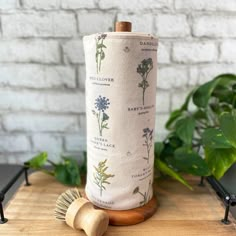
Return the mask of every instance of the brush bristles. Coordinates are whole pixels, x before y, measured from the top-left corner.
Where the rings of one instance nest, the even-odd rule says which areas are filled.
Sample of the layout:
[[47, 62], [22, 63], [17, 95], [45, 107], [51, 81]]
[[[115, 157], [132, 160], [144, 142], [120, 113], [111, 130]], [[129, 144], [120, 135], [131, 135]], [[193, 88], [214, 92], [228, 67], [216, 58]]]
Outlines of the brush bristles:
[[75, 200], [82, 197], [81, 193], [77, 190], [79, 189], [73, 188], [75, 189], [69, 189], [65, 192], [61, 194], [58, 198], [56, 202], [56, 207], [54, 213], [55, 218], [62, 221], [65, 221], [65, 218], [67, 210], [74, 200]]

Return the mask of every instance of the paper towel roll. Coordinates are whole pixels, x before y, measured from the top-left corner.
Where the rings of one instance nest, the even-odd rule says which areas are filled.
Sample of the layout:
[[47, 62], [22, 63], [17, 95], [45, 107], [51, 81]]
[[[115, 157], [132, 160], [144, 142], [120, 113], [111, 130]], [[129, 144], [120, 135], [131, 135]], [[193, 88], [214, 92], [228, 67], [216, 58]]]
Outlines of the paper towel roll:
[[106, 209], [121, 210], [126, 210], [138, 207], [144, 205], [152, 198], [153, 192], [152, 186], [153, 180], [154, 146], [155, 112], [156, 90], [157, 62], [157, 39], [150, 34], [119, 32], [112, 32], [108, 33], [96, 34], [84, 37], [84, 42], [86, 69], [86, 102], [87, 124], [87, 172], [86, 195], [93, 204]]

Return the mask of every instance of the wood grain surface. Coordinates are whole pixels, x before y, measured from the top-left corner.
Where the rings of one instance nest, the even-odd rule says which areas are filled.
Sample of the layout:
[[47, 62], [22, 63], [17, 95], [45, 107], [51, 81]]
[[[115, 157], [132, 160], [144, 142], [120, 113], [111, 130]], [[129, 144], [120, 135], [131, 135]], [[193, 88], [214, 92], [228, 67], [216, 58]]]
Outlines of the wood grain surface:
[[[194, 191], [189, 190], [177, 182], [170, 179], [160, 180], [155, 187], [159, 205], [157, 212], [150, 218], [144, 222], [136, 225], [128, 226], [109, 226], [105, 236], [159, 236], [199, 236], [207, 235], [210, 236], [216, 235], [225, 236], [231, 236], [236, 235], [236, 221], [231, 217], [230, 219], [232, 223], [229, 225], [223, 225], [220, 221], [224, 214], [224, 208], [209, 186], [203, 187], [198, 186], [199, 178], [188, 177], [188, 181], [194, 186]], [[30, 182], [33, 184], [29, 187], [22, 186], [7, 206], [5, 210], [5, 215], [9, 220], [6, 224], [0, 225], [0, 235], [15, 236], [21, 235], [24, 236], [37, 236], [41, 235], [52, 236], [62, 235], [67, 236], [73, 235], [82, 236], [86, 235], [81, 231], [77, 232], [72, 229], [63, 223], [55, 220], [53, 214], [56, 200], [59, 194], [69, 188], [55, 181], [53, 177], [48, 176], [40, 172], [36, 172], [30, 176]]]
[[129, 210], [104, 210], [108, 213], [110, 221], [109, 219], [109, 221], [110, 225], [121, 226], [125, 226], [137, 224], [142, 222], [146, 220], [154, 215], [157, 209], [157, 200], [155, 196], [147, 203], [144, 206]]

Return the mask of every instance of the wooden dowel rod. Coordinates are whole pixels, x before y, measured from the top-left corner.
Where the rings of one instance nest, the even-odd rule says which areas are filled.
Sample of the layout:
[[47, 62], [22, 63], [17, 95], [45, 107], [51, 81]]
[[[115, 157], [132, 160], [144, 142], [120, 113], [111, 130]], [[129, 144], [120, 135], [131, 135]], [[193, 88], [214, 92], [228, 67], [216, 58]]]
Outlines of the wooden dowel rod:
[[130, 22], [123, 21], [119, 22], [116, 22], [115, 27], [115, 32], [131, 32], [132, 27], [132, 23]]

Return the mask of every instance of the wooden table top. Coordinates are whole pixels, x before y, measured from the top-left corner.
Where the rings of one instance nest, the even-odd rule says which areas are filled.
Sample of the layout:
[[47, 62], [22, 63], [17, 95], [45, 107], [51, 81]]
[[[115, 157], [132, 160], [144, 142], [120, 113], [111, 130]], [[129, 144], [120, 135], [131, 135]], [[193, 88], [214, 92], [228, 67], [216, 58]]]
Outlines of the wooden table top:
[[[236, 235], [236, 221], [230, 216], [231, 224], [226, 226], [220, 222], [224, 214], [224, 208], [213, 191], [209, 186], [203, 187], [198, 187], [199, 178], [188, 177], [188, 181], [193, 185], [195, 190], [191, 191], [177, 182], [171, 179], [166, 179], [160, 180], [155, 188], [159, 204], [158, 209], [154, 216], [142, 223], [131, 226], [109, 226], [108, 230], [104, 236], [158, 236], [197, 236], [204, 235], [212, 236], [218, 235], [223, 236]], [[75, 231], [62, 222], [54, 220], [53, 214], [56, 200], [59, 194], [69, 188], [60, 184], [52, 177], [42, 173], [38, 172], [31, 174], [29, 179], [32, 185], [29, 187], [21, 186], [17, 193], [7, 206], [5, 210], [5, 215], [9, 220], [6, 224], [0, 225], [0, 235], [15, 236], [21, 235], [26, 236], [30, 235], [35, 236], [47, 235], [58, 236], [56, 235], [71, 236], [76, 235], [82, 236], [86, 235], [81, 231]]]

